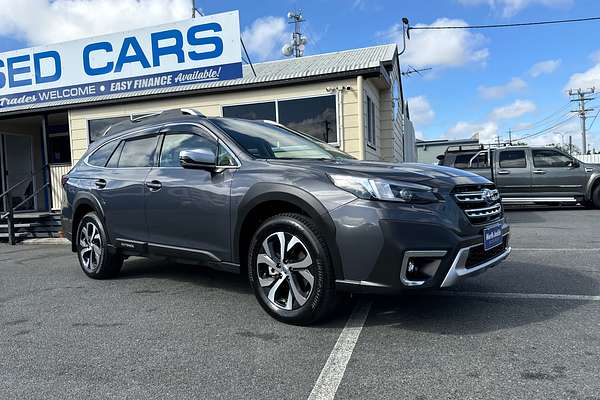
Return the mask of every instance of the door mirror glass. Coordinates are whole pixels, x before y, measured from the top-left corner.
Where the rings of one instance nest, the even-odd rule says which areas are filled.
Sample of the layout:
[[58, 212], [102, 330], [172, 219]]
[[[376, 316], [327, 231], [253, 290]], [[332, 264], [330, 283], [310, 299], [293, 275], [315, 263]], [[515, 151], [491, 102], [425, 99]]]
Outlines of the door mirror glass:
[[202, 148], [200, 149], [184, 150], [179, 153], [179, 158], [181, 166], [185, 168], [197, 168], [210, 169], [216, 167], [217, 159], [217, 155], [213, 148]]
[[568, 166], [572, 168], [579, 168], [580, 165], [578, 161], [574, 160], [570, 161], [572, 162], [569, 162]]

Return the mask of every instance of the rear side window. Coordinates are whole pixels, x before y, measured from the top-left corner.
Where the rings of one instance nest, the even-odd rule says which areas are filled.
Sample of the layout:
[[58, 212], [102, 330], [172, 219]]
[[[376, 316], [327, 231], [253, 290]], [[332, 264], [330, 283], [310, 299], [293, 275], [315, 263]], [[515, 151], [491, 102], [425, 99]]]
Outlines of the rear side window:
[[572, 161], [571, 158], [555, 150], [549, 149], [545, 150], [532, 150], [534, 165], [539, 168], [567, 167], [571, 165]]
[[488, 157], [488, 152], [480, 152], [479, 154], [475, 153], [469, 153], [457, 155], [455, 160], [454, 167], [462, 169], [476, 169], [489, 168]]
[[89, 156], [87, 161], [90, 165], [102, 167], [106, 166], [107, 162], [109, 158], [120, 143], [119, 141], [112, 141], [98, 148], [93, 154]]
[[501, 168], [526, 168], [527, 166], [526, 158], [524, 150], [505, 150], [500, 152], [499, 159], [499, 163]]
[[153, 167], [158, 136], [151, 136], [143, 138], [124, 141], [118, 163], [118, 168], [137, 167]]

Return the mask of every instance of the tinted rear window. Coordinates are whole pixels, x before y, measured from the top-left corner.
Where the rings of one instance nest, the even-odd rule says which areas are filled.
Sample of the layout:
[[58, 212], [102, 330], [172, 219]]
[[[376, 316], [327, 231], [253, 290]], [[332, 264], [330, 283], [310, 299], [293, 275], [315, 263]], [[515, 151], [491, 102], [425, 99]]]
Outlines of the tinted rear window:
[[106, 164], [109, 158], [113, 153], [116, 148], [120, 142], [118, 140], [112, 141], [102, 146], [98, 149], [91, 155], [89, 156], [88, 161], [89, 165], [104, 167]]
[[157, 141], [157, 135], [143, 138], [125, 141], [121, 153], [118, 163], [118, 168], [135, 167], [150, 167], [154, 165], [154, 160]]

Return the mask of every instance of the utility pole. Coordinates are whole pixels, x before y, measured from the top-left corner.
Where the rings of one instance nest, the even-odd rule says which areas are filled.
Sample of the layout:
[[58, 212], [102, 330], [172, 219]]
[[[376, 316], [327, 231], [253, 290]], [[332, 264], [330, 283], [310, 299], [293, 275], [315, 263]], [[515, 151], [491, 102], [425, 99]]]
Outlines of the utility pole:
[[509, 145], [513, 146], [512, 145], [512, 131], [510, 128], [508, 131]]
[[587, 143], [586, 126], [587, 112], [593, 111], [593, 109], [586, 109], [586, 102], [594, 99], [594, 97], [590, 97], [595, 93], [595, 86], [587, 90], [583, 90], [580, 88], [576, 90], [571, 88], [568, 93], [572, 98], [571, 101], [574, 102], [579, 102], [579, 106], [577, 110], [573, 110], [572, 112], [577, 113], [580, 117], [581, 121], [582, 147], [583, 154], [587, 154]]
[[198, 9], [196, 6], [196, 0], [191, 0], [192, 2], [192, 18], [196, 18], [196, 14], [198, 14], [201, 16], [203, 16], [204, 15], [201, 9]]
[[573, 136], [569, 135], [569, 154], [572, 155], [572, 137]]

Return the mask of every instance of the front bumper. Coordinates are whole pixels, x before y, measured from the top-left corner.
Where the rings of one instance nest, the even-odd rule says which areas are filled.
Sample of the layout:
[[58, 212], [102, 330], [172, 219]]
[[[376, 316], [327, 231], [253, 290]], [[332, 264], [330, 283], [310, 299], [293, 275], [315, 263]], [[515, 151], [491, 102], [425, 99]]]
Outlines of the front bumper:
[[[341, 207], [330, 213], [336, 226], [336, 239], [342, 260], [343, 276], [338, 276], [336, 282], [339, 289], [343, 290], [369, 292], [396, 292], [407, 290], [447, 287], [451, 286], [463, 278], [478, 274], [502, 262], [510, 253], [509, 239], [510, 229], [503, 218], [493, 222], [502, 224], [503, 244], [488, 252], [483, 252], [483, 229], [488, 225], [471, 225], [460, 208], [449, 202], [434, 205], [409, 207], [399, 207], [379, 202], [358, 201], [352, 204]], [[423, 260], [423, 265], [432, 270], [432, 274], [421, 280], [407, 274], [411, 258], [418, 265], [417, 260]]]

